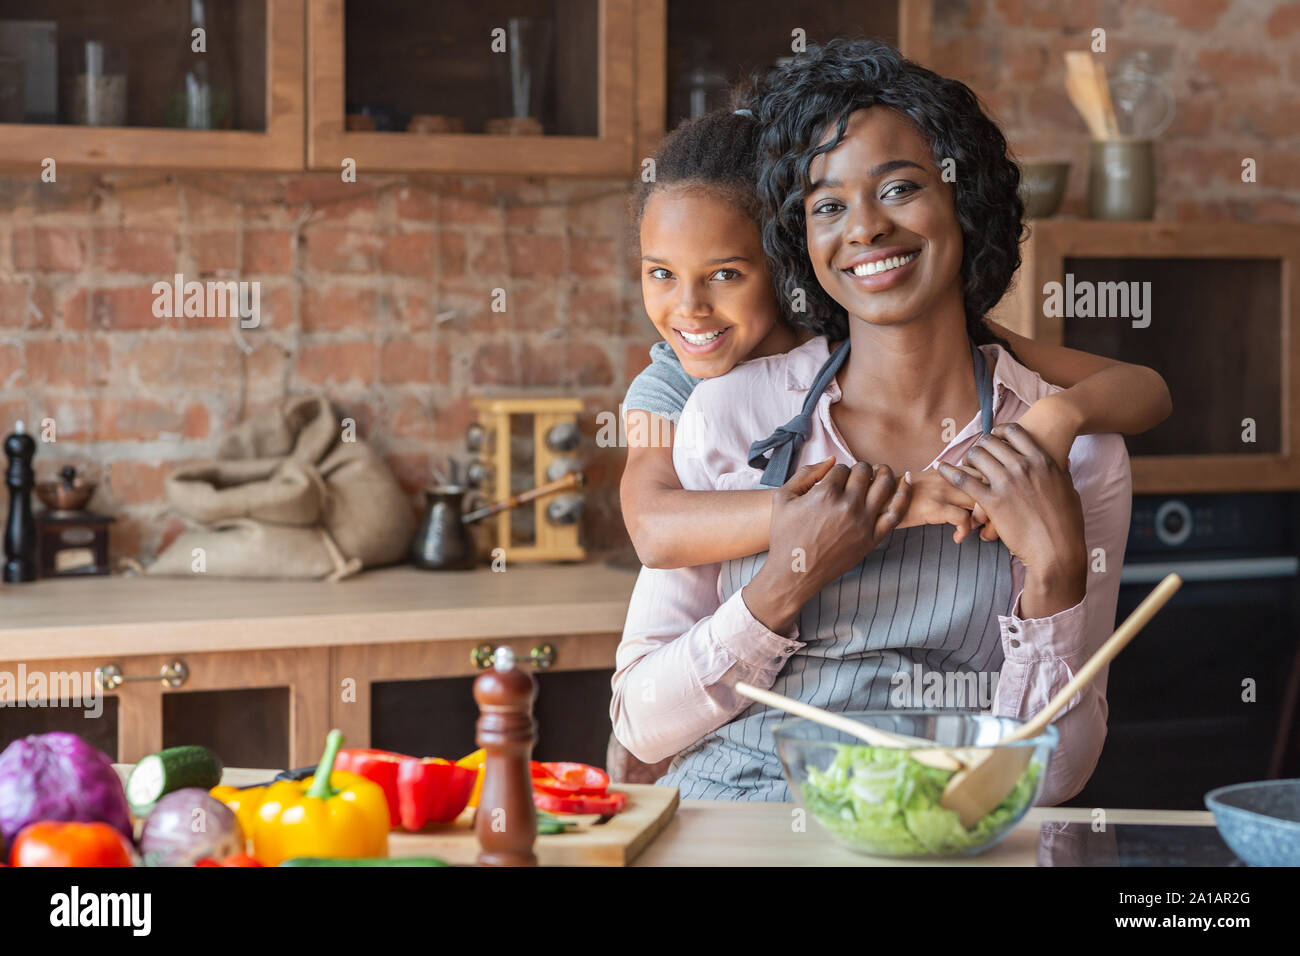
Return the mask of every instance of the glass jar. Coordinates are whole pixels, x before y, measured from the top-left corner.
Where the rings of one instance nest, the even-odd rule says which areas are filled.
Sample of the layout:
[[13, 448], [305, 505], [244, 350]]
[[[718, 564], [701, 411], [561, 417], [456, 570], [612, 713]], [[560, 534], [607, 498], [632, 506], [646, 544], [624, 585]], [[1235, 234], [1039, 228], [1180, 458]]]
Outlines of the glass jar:
[[69, 118], [74, 125], [95, 126], [124, 126], [127, 119], [127, 73], [125, 52], [120, 48], [97, 39], [88, 39], [78, 44], [71, 74], [71, 88]]

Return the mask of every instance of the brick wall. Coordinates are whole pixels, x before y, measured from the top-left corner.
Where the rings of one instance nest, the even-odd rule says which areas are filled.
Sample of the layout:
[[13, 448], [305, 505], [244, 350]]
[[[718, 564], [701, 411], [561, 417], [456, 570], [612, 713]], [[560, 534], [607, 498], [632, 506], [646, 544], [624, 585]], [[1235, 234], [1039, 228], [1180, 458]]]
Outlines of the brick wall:
[[[94, 174], [62, 170], [55, 185], [17, 176], [0, 179], [0, 424], [54, 418], [58, 442], [38, 447], [42, 471], [68, 462], [98, 466], [104, 479], [92, 507], [115, 514], [113, 553], [149, 559], [182, 527], [164, 506], [163, 478], [178, 463], [205, 457], [230, 426], [285, 395], [322, 390], [384, 455], [416, 503], [433, 464], [449, 453], [461, 454], [471, 393], [500, 386], [559, 390], [585, 399], [584, 431], [593, 438], [597, 411], [614, 411], [655, 334], [641, 307], [635, 267], [626, 242], [625, 181], [368, 176], [344, 185], [334, 175]], [[1179, 116], [1159, 145], [1160, 197], [1157, 218], [1221, 218], [1300, 222], [1300, 4], [1258, 0], [1072, 0], [936, 0], [934, 66], [971, 84], [996, 113], [1022, 159], [1074, 159], [1064, 213], [1083, 213], [1087, 132], [1064, 96], [1062, 51], [1086, 48], [1093, 27], [1105, 27], [1110, 57], [1141, 46], [1169, 70]], [[235, 278], [261, 282], [262, 325], [242, 331], [230, 320], [154, 318], [152, 284], [180, 272], [188, 279]], [[625, 540], [616, 500], [622, 454], [587, 441], [591, 486], [584, 535], [590, 548], [614, 548]], [[1259, 183], [1239, 182], [1244, 156], [1257, 158]], [[507, 312], [490, 310], [493, 288], [507, 289]]]

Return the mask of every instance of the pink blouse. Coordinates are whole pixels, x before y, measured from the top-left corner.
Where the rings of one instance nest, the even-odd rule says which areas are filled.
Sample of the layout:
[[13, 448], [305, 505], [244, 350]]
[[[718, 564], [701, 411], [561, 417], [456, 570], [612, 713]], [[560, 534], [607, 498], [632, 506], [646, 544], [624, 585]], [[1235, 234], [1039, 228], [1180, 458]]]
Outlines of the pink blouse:
[[[720, 597], [718, 564], [670, 570], [642, 569], [631, 599], [612, 684], [611, 718], [616, 738], [639, 759], [652, 764], [677, 753], [739, 714], [753, 702], [733, 692], [737, 681], [770, 688], [788, 657], [801, 647], [797, 623], [789, 636], [770, 631], [751, 615], [739, 590], [724, 602]], [[1113, 631], [1131, 503], [1131, 478], [1125, 445], [1119, 435], [1081, 436], [1070, 449], [1069, 469], [1083, 506], [1089, 567], [1086, 595], [1079, 604], [1047, 618], [1023, 619], [1017, 615], [1025, 579], [1023, 563], [1011, 556], [1013, 603], [998, 619], [1005, 660], [998, 679], [993, 713], [1028, 718], [1043, 708]], [[817, 337], [790, 352], [744, 363], [727, 375], [698, 384], [684, 408], [675, 434], [674, 464], [686, 490], [736, 490], [756, 488], [761, 474], [747, 464], [748, 446], [794, 416], [829, 352], [826, 337]], [[1060, 735], [1039, 803], [1058, 804], [1080, 791], [1095, 768], [1106, 735], [1106, 669], [1053, 721]], [[996, 345], [981, 348], [994, 360], [994, 418], [997, 423], [1015, 422], [1037, 398], [1059, 391]], [[801, 465], [833, 457], [847, 465], [856, 462], [830, 417], [830, 405], [842, 398], [837, 381], [832, 381], [818, 404], [812, 431], [795, 464]], [[958, 464], [981, 433], [978, 416], [965, 426], [927, 468], [941, 461]]]

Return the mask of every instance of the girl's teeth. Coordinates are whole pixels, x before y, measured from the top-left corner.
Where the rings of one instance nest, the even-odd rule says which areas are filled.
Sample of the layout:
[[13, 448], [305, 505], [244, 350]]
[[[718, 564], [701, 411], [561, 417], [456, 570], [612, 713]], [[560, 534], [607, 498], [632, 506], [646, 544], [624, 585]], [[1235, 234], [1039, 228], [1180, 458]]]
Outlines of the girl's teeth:
[[681, 334], [689, 344], [693, 344], [699, 346], [705, 345], [717, 338], [722, 333], [722, 329], [698, 335], [682, 331]]
[[904, 256], [898, 256], [883, 260], [878, 260], [857, 265], [851, 270], [855, 276], [863, 277], [877, 274], [897, 268], [909, 262], [917, 256], [920, 252], [915, 252]]

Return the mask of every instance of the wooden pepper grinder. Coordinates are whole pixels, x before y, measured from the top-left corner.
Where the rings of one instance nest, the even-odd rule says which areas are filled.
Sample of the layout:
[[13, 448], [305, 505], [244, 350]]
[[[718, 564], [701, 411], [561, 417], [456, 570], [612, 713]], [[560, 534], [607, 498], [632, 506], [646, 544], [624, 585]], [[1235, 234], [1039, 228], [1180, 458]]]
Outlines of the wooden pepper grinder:
[[30, 582], [37, 580], [36, 563], [36, 529], [31, 507], [31, 498], [35, 482], [32, 461], [35, 451], [35, 442], [25, 431], [23, 423], [20, 419], [15, 425], [15, 431], [6, 438], [4, 448], [9, 460], [6, 476], [6, 484], [9, 490], [9, 509], [5, 532], [5, 562], [3, 578], [6, 583]]
[[516, 667], [514, 653], [507, 647], [500, 647], [495, 651], [493, 668], [476, 678], [472, 692], [481, 712], [476, 727], [476, 743], [486, 750], [483, 785], [475, 819], [476, 834], [480, 847], [477, 863], [488, 866], [536, 866], [538, 861], [533, 849], [537, 833], [537, 823], [530, 769], [531, 754], [536, 738], [532, 710], [537, 684], [532, 675]]

